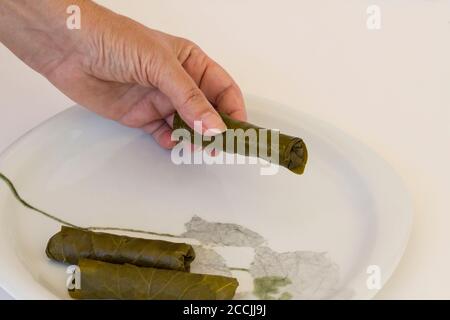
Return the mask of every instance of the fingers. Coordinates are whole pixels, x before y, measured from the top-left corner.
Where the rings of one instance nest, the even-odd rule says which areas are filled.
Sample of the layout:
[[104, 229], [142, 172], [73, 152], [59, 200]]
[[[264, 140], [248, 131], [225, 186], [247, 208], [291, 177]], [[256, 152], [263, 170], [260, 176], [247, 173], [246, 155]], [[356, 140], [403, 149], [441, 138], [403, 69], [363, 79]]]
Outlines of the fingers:
[[157, 120], [146, 125], [142, 127], [144, 131], [152, 135], [156, 142], [162, 147], [166, 149], [170, 149], [174, 147], [177, 141], [172, 141], [171, 138], [172, 129], [168, 125], [165, 120]]
[[158, 82], [158, 87], [169, 99], [174, 107], [179, 113], [182, 119], [190, 126], [194, 129], [194, 121], [202, 121], [202, 133], [209, 129], [215, 129], [222, 132], [227, 129], [219, 115], [188, 73], [184, 69], [177, 60], [171, 62], [166, 66], [167, 70], [160, 78]]
[[200, 87], [207, 97], [212, 101], [219, 111], [226, 113], [234, 118], [245, 122], [247, 118], [243, 96], [239, 88], [234, 81], [223, 68], [213, 62], [205, 71]]
[[238, 86], [229, 74], [219, 65], [211, 59], [198, 47], [194, 47], [191, 51], [191, 53], [187, 59], [183, 62], [183, 66], [188, 74], [191, 76], [208, 99], [213, 102], [213, 103], [218, 110], [227, 114], [238, 120], [245, 121], [247, 118], [243, 96]]
[[157, 90], [150, 90], [138, 101], [119, 119], [120, 123], [130, 127], [139, 128], [153, 121], [163, 119], [172, 114], [174, 109], [171, 103], [167, 97], [163, 94]]
[[231, 85], [218, 91], [218, 94], [216, 94], [215, 103], [219, 111], [223, 112], [238, 120], [245, 121], [247, 120], [247, 115], [244, 102], [243, 96], [239, 88], [235, 85]]

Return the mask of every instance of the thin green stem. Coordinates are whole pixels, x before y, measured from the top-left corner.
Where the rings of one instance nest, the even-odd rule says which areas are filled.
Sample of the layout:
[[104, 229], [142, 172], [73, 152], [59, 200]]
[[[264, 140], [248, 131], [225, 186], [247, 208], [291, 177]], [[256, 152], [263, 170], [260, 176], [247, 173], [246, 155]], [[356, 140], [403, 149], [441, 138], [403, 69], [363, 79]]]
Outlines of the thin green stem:
[[241, 271], [250, 273], [250, 270], [246, 268], [232, 267], [230, 267], [229, 270], [234, 271]]
[[55, 216], [41, 210], [37, 208], [30, 204], [20, 196], [12, 182], [7, 178], [4, 174], [0, 173], [0, 179], [4, 181], [11, 191], [14, 196], [22, 205], [43, 215], [53, 220], [65, 225], [76, 228], [83, 229], [83, 228], [77, 226], [71, 223], [61, 219]]
[[100, 231], [120, 231], [145, 234], [152, 235], [175, 238], [182, 238], [184, 237], [165, 233], [160, 233], [144, 230], [134, 229], [128, 228], [106, 227], [99, 227], [95, 226], [87, 227], [81, 227], [59, 218], [42, 210], [37, 208], [29, 203], [21, 197], [16, 188], [10, 179], [0, 172], [0, 180], [3, 180], [9, 188], [14, 196], [21, 204], [27, 208], [37, 212], [43, 215], [48, 218], [60, 223], [74, 228], [93, 231], [95, 230]]

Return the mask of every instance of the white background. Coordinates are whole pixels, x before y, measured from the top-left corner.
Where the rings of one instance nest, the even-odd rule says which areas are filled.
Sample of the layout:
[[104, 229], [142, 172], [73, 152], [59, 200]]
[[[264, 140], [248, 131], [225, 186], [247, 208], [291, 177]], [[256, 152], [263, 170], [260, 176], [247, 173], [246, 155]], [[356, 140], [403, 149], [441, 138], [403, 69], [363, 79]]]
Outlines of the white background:
[[[394, 1], [336, 0], [286, 0], [282, 1], [250, 0], [134, 0], [120, 1], [104, 0], [99, 2], [118, 12], [131, 17], [153, 28], [189, 38], [197, 43], [232, 74], [244, 91], [299, 108], [331, 123], [363, 141], [383, 156], [405, 180], [414, 200], [414, 225], [409, 245], [397, 271], [377, 298], [450, 298], [450, 204], [448, 200], [450, 193], [450, 0], [398, 0]], [[47, 118], [74, 104], [46, 81], [13, 56], [6, 48], [0, 46], [0, 149], [5, 148], [17, 138]], [[366, 27], [366, 8], [372, 4], [380, 5], [382, 15], [382, 30], [372, 31]], [[0, 290], [1, 299], [9, 296]]]

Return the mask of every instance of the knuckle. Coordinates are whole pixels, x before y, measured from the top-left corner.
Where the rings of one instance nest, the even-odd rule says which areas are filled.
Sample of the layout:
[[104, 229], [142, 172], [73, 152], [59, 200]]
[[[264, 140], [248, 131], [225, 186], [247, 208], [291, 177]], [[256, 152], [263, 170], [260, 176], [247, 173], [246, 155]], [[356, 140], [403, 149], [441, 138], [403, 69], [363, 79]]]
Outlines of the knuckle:
[[199, 46], [194, 42], [188, 39], [184, 38], [179, 38], [180, 43], [185, 47], [195, 48], [199, 48]]
[[130, 110], [126, 112], [117, 120], [119, 123], [128, 127], [135, 128], [140, 128], [143, 124], [143, 119], [137, 116], [134, 110]]
[[139, 128], [141, 126], [140, 122], [135, 119], [126, 116], [126, 117], [121, 118], [119, 121], [119, 123], [125, 126], [132, 128]]
[[203, 102], [204, 98], [202, 91], [198, 88], [197, 87], [193, 87], [187, 91], [184, 96], [184, 100], [180, 106], [180, 108], [184, 111], [192, 112], [198, 109], [201, 103]]
[[180, 63], [184, 63], [189, 57], [203, 54], [203, 52], [199, 45], [198, 45], [190, 40], [181, 38], [179, 42], [179, 52], [178, 56]]

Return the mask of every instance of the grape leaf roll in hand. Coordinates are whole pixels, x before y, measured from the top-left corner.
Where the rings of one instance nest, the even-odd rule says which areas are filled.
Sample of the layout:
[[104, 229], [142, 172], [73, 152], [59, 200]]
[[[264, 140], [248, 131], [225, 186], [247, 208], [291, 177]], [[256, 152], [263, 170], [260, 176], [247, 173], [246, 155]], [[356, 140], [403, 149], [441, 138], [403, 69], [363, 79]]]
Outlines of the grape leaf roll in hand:
[[[271, 140], [273, 131], [256, 126], [247, 122], [236, 120], [223, 113], [219, 113], [228, 130], [220, 134], [223, 142], [223, 146], [227, 146], [227, 131], [242, 129], [245, 133], [248, 129], [256, 131], [256, 138], [254, 142], [249, 138], [241, 135], [233, 134], [233, 149], [229, 150], [224, 148], [221, 150], [232, 153], [238, 153], [245, 156], [255, 156], [266, 160], [270, 162], [277, 161], [277, 164], [284, 167], [297, 174], [303, 174], [308, 158], [308, 154], [306, 146], [304, 142], [301, 138], [290, 136], [285, 134], [279, 133], [279, 139], [278, 144], [272, 144]], [[189, 131], [191, 135], [191, 142], [195, 144], [198, 141], [202, 141], [203, 148], [207, 146], [216, 138], [212, 137], [211, 141], [195, 139], [195, 135], [201, 135], [191, 129], [189, 125], [185, 123], [178, 113], [175, 113], [173, 123], [173, 129], [184, 129]], [[261, 130], [267, 130], [267, 139], [262, 139]], [[243, 149], [238, 148], [239, 144], [243, 145]]]

